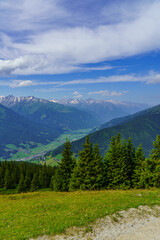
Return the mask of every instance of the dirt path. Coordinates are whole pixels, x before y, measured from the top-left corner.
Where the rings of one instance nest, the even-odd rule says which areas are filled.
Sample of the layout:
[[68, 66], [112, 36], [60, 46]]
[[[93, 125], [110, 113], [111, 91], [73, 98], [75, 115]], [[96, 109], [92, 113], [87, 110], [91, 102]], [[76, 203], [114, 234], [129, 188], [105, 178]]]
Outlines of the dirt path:
[[121, 211], [111, 216], [108, 216], [102, 219], [98, 219], [95, 223], [90, 225], [86, 228], [73, 228], [66, 230], [65, 234], [49, 237], [45, 236], [37, 238], [36, 240], [160, 240], [160, 207], [156, 206], [152, 208], [145, 206], [141, 206], [137, 209], [130, 209], [127, 211]]

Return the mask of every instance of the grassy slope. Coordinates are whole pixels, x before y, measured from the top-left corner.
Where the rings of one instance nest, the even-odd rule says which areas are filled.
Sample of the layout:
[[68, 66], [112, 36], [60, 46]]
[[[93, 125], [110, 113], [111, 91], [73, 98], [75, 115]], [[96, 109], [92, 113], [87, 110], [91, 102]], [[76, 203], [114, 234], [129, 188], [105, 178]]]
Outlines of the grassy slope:
[[151, 190], [143, 190], [113, 191], [93, 191], [66, 193], [58, 193], [46, 191], [47, 192], [39, 192], [22, 194], [8, 195], [0, 195], [0, 239], [3, 240], [13, 239], [20, 240], [24, 240], [41, 235], [50, 235], [63, 232], [67, 228], [74, 226], [87, 226], [88, 222], [92, 222], [96, 219], [113, 213], [120, 210], [125, 210], [132, 207], [136, 208], [140, 205], [160, 205], [160, 190], [156, 189]]

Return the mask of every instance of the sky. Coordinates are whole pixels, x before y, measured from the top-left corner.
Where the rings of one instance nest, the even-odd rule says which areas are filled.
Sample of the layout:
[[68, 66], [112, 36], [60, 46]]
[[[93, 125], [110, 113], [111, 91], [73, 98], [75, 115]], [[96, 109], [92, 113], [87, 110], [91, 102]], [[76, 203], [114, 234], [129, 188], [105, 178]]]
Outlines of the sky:
[[46, 99], [81, 98], [109, 99], [123, 101], [152, 104], [153, 105], [160, 104], [160, 0], [87, 0], [83, 1], [79, 0], [13, 0], [0, 0], [0, 96], [14, 95], [15, 96], [33, 96]]

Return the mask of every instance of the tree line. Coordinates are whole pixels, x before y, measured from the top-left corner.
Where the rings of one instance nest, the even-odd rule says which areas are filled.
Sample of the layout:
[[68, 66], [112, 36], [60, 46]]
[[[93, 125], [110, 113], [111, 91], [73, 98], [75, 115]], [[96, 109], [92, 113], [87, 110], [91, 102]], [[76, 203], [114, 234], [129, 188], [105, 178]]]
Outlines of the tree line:
[[83, 150], [79, 152], [78, 159], [75, 158], [73, 153], [71, 150], [71, 141], [66, 140], [62, 154], [62, 158], [57, 168], [44, 165], [43, 166], [24, 162], [5, 161], [0, 163], [0, 188], [9, 189], [17, 188], [18, 192], [35, 191], [41, 188], [50, 188], [55, 191], [93, 190], [110, 189], [120, 189], [141, 188], [160, 187], [160, 136], [158, 135], [155, 142], [153, 144], [153, 148], [149, 157], [150, 158], [145, 158], [142, 145], [139, 145], [137, 149], [134, 146], [131, 139], [125, 140], [121, 138], [120, 134], [113, 136], [106, 154], [104, 158], [101, 155], [97, 143], [93, 146], [89, 139], [88, 135], [83, 146]]
[[33, 164], [25, 162], [7, 161], [2, 161], [4, 162], [0, 162], [0, 188], [7, 189], [17, 189], [18, 193], [22, 192], [35, 191], [38, 189], [47, 188], [49, 188], [51, 179], [55, 172], [55, 168], [54, 167], [46, 166], [46, 164], [43, 165]]
[[109, 148], [104, 158], [100, 154], [99, 148], [97, 144], [93, 145], [89, 142], [89, 138], [87, 135], [83, 150], [79, 152], [79, 158], [77, 162], [71, 150], [71, 145], [70, 141], [66, 141], [62, 154], [62, 158], [58, 168], [56, 170], [54, 176], [52, 176], [50, 187], [54, 190], [59, 191], [87, 190], [114, 189], [146, 188], [155, 187], [160, 187], [160, 136], [157, 136], [156, 140], [153, 144], [154, 147], [151, 152], [149, 158], [145, 158], [142, 146], [140, 144], [136, 150], [130, 137], [128, 140], [122, 140], [122, 139], [119, 133], [117, 136], [113, 136], [111, 140]]

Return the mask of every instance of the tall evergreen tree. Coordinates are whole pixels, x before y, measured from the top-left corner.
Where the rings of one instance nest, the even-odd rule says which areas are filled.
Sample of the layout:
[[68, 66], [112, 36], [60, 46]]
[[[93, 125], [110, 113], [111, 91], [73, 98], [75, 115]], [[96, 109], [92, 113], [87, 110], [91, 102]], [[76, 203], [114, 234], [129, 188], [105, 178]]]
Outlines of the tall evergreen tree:
[[151, 161], [155, 163], [153, 163], [155, 167], [155, 169], [153, 171], [153, 182], [155, 187], [160, 187], [160, 136], [158, 135], [157, 134], [156, 140], [153, 144], [154, 148], [152, 150], [150, 157]]
[[28, 168], [26, 173], [24, 183], [26, 191], [29, 191], [31, 186], [31, 179], [32, 181], [31, 176], [31, 172], [30, 168]]
[[4, 183], [5, 190], [6, 189], [12, 189], [13, 187], [13, 185], [10, 171], [9, 170], [8, 168], [5, 172]]
[[135, 153], [135, 167], [133, 173], [132, 179], [132, 183], [133, 187], [138, 188], [144, 187], [142, 186], [141, 185], [141, 180], [142, 170], [142, 166], [145, 160], [145, 156], [143, 151], [142, 144], [140, 144], [137, 149]]
[[24, 176], [22, 173], [21, 176], [18, 186], [18, 193], [25, 192], [26, 191], [24, 181]]
[[108, 183], [108, 188], [114, 189], [121, 188], [126, 188], [126, 175], [125, 173], [126, 169], [126, 165], [123, 153], [123, 147], [121, 137], [119, 133], [117, 136], [118, 137], [112, 137], [109, 149], [106, 154], [105, 159], [104, 158], [107, 171]]
[[92, 170], [93, 152], [92, 145], [89, 141], [89, 137], [87, 135], [84, 145], [83, 144], [84, 148], [80, 153], [79, 151], [79, 159], [77, 165], [74, 170], [71, 178], [70, 185], [70, 190], [79, 189], [83, 190], [92, 189], [92, 181], [91, 176]]
[[71, 150], [71, 144], [69, 140], [66, 140], [65, 145], [64, 143], [64, 148], [62, 152], [62, 158], [60, 164], [59, 162], [59, 167], [55, 175], [52, 179], [53, 182], [52, 185], [54, 189], [54, 190], [59, 191], [68, 191], [69, 189], [69, 184], [71, 176], [72, 173], [75, 165], [76, 161]]
[[126, 166], [125, 171], [127, 175], [127, 177], [128, 187], [132, 187], [132, 178], [135, 167], [135, 149], [133, 145], [132, 140], [130, 137], [127, 142], [127, 155], [125, 161]]
[[91, 189], [102, 189], [102, 188], [104, 184], [104, 176], [103, 165], [102, 156], [100, 154], [98, 144], [95, 144], [93, 150], [93, 160], [91, 162], [91, 175], [90, 173], [91, 177]]
[[38, 182], [39, 182], [38, 178], [38, 174], [36, 173], [35, 173], [32, 180], [31, 185], [30, 191], [33, 192], [37, 190], [38, 188]]

